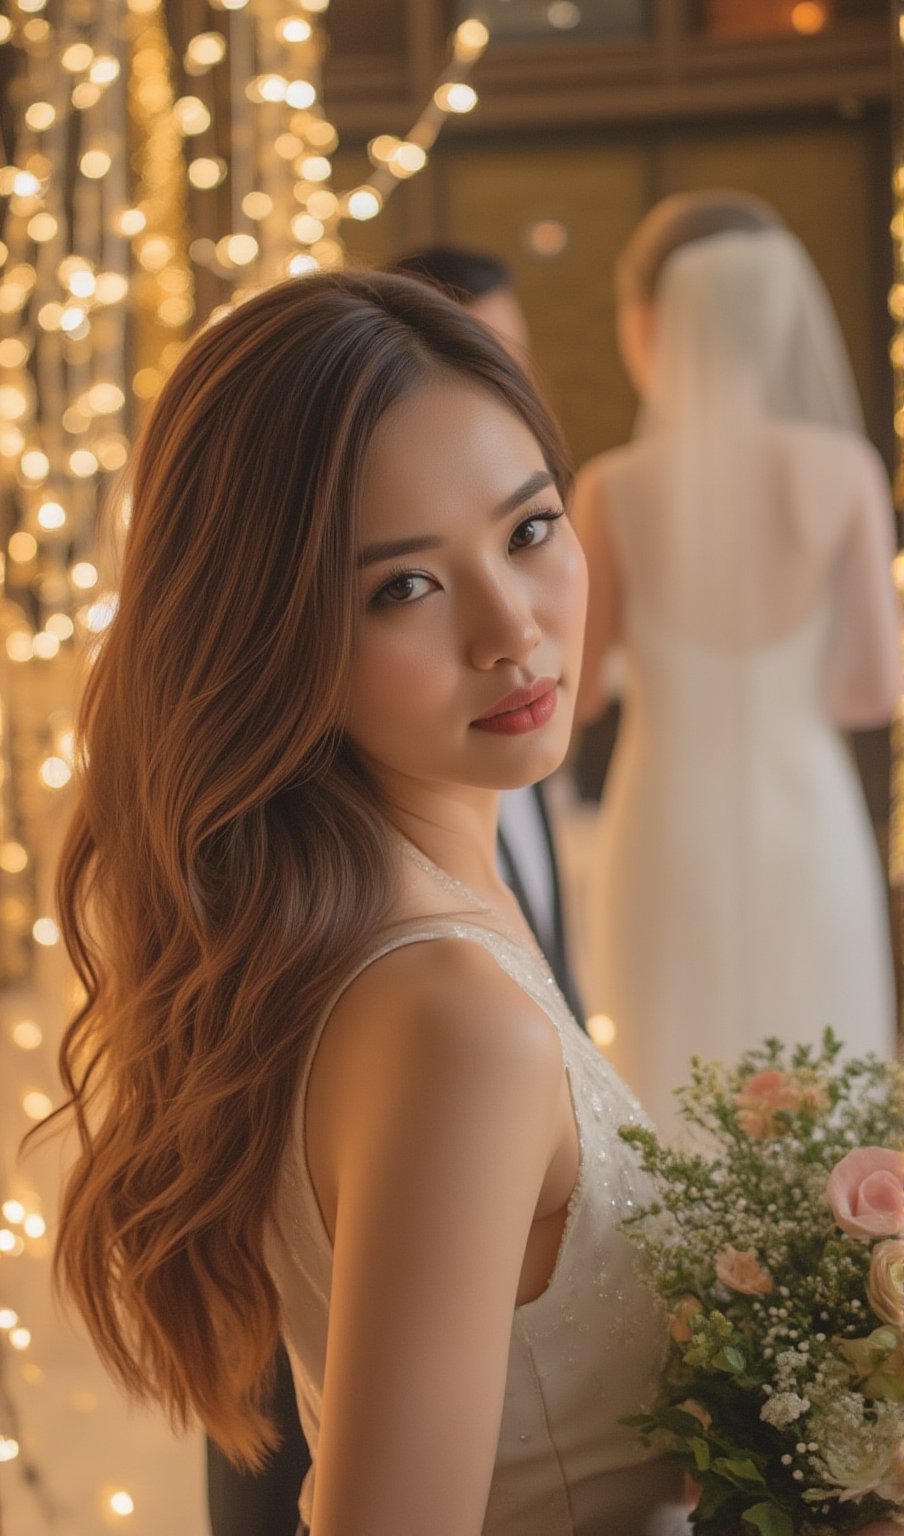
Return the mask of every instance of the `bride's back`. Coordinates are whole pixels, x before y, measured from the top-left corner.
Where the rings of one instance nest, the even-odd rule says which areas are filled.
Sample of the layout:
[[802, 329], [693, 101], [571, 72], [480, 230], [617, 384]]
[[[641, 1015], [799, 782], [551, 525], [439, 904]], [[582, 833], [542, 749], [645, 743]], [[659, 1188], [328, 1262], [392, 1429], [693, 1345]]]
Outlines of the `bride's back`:
[[846, 544], [884, 511], [883, 469], [875, 451], [855, 434], [814, 424], [781, 422], [760, 416], [737, 439], [734, 486], [726, 483], [716, 505], [704, 496], [675, 521], [671, 502], [674, 441], [664, 435], [641, 439], [599, 460], [600, 478], [621, 578], [626, 617], [635, 603], [673, 635], [712, 650], [742, 651], [771, 645], [789, 636], [838, 594]]

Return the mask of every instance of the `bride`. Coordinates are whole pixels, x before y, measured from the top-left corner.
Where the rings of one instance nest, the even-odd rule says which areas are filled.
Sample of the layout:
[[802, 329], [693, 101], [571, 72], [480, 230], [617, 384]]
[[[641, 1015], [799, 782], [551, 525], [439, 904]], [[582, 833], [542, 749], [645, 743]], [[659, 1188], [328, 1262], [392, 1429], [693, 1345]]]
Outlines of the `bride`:
[[131, 471], [133, 508], [118, 614], [90, 679], [82, 718], [80, 794], [58, 877], [64, 934], [88, 996], [64, 1043], [64, 1073], [82, 1144], [64, 1194], [56, 1265], [111, 1371], [133, 1395], [161, 1402], [177, 1423], [196, 1417], [236, 1461], [260, 1466], [273, 1437], [255, 1396], [280, 1331], [288, 1341], [302, 1420], [315, 1457], [300, 1511], [313, 1536], [633, 1536], [684, 1528], [667, 1468], [650, 1461], [620, 1419], [655, 1395], [663, 1332], [617, 1226], [635, 1198], [635, 1173], [615, 1129], [638, 1114], [634, 1101], [574, 1024], [494, 864], [497, 793], [548, 774], [566, 752], [580, 664], [586, 569], [564, 509], [568, 486], [558, 437], [528, 381], [477, 321], [407, 279], [349, 274], [291, 281], [251, 299], [195, 340], [160, 396]]

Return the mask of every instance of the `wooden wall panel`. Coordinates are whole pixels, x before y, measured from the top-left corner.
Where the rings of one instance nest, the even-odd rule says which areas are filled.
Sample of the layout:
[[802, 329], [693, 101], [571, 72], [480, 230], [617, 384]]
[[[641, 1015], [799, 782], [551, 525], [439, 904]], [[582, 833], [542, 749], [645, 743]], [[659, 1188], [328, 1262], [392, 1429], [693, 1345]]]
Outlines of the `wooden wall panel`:
[[[562, 421], [577, 462], [630, 434], [634, 401], [615, 352], [611, 274], [614, 257], [647, 205], [647, 152], [642, 143], [565, 142], [540, 145], [528, 143], [484, 148], [456, 145], [436, 168], [439, 187], [439, 237], [494, 250], [511, 262], [529, 319], [536, 365]], [[570, 237], [563, 254], [549, 259], [536, 256], [527, 242], [530, 225], [544, 219], [561, 220]]]
[[[440, 148], [419, 190], [433, 197], [435, 237], [497, 251], [512, 263], [530, 322], [537, 366], [564, 424], [576, 461], [624, 440], [631, 430], [635, 403], [615, 352], [611, 276], [614, 257], [647, 205], [671, 190], [734, 186], [757, 193], [773, 202], [810, 251], [836, 305], [855, 368], [871, 433], [880, 445], [889, 449], [890, 392], [885, 301], [889, 278], [884, 163], [887, 159], [884, 120], [868, 117], [855, 123], [831, 119], [627, 132], [616, 141], [611, 135], [500, 143], [455, 142]], [[541, 219], [561, 219], [570, 235], [562, 255], [544, 259], [530, 251], [529, 226]], [[400, 188], [396, 208], [399, 249], [407, 240], [406, 188]]]

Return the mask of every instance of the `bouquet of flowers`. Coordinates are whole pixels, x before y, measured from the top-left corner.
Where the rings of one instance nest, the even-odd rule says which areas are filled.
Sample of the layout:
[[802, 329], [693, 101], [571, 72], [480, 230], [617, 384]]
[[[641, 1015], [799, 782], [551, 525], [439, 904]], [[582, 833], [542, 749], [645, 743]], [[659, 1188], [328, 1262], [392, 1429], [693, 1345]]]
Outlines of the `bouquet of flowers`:
[[625, 1221], [625, 1230], [642, 1251], [649, 1280], [668, 1314], [670, 1340], [662, 1398], [655, 1411], [628, 1421], [694, 1478], [702, 1491], [690, 1523], [700, 1536], [837, 1536], [879, 1521], [904, 1520], [904, 1067], [868, 1059], [837, 1064], [841, 1046], [827, 1031], [820, 1051], [801, 1047], [788, 1054], [775, 1039], [745, 1056], [734, 1070], [693, 1061], [691, 1084], [679, 1091], [680, 1113], [699, 1152], [666, 1147], [646, 1128], [622, 1127], [652, 1182], [654, 1198]]

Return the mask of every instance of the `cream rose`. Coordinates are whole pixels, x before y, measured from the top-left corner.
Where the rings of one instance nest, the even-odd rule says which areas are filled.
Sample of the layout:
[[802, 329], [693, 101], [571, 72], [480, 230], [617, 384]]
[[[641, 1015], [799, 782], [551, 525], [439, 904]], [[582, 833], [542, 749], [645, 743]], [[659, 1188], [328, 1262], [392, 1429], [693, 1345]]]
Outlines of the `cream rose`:
[[886, 1239], [875, 1245], [870, 1256], [870, 1271], [867, 1283], [867, 1295], [871, 1306], [877, 1317], [898, 1329], [904, 1329], [904, 1242], [900, 1239]]

